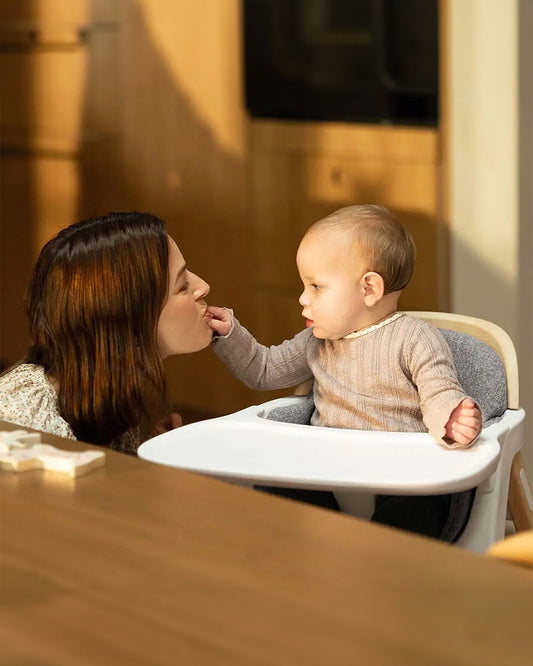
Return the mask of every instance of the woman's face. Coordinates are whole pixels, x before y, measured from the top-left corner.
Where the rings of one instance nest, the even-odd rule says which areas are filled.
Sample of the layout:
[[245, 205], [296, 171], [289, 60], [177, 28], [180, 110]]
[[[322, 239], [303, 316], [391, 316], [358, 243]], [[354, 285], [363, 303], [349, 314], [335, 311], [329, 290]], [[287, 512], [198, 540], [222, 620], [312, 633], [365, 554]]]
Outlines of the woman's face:
[[191, 353], [201, 350], [210, 344], [213, 332], [208, 323], [210, 317], [206, 316], [207, 304], [205, 298], [210, 290], [210, 286], [203, 280], [188, 270], [183, 257], [174, 240], [169, 237], [169, 280], [167, 297], [160, 314], [157, 330], [157, 343], [162, 358], [177, 354]]

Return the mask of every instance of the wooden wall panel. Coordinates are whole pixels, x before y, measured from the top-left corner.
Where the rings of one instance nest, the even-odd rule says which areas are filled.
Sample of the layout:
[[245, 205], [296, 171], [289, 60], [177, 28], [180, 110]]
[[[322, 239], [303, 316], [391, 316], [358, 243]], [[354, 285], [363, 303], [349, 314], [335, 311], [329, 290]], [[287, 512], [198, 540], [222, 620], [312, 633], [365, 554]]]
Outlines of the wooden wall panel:
[[27, 347], [27, 327], [22, 305], [22, 300], [33, 264], [42, 245], [59, 229], [75, 219], [78, 200], [78, 147], [82, 137], [82, 121], [88, 53], [81, 29], [87, 23], [88, 3], [83, 0], [73, 3], [66, 0], [21, 0], [4, 2], [0, 6], [0, 81], [2, 104], [0, 139], [1, 156], [0, 177], [1, 194], [0, 199], [1, 235], [0, 252], [0, 365], [6, 366], [20, 359]]

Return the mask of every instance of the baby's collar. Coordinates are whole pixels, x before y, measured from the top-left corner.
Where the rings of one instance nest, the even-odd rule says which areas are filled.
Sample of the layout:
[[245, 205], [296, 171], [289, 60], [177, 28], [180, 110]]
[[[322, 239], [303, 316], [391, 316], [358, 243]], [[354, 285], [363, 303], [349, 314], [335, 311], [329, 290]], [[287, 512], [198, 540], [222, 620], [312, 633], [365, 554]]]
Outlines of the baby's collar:
[[404, 313], [400, 312], [396, 312], [384, 319], [374, 324], [346, 335], [341, 339], [352, 339], [357, 338], [374, 331], [378, 329], [387, 324], [388, 324], [402, 316]]

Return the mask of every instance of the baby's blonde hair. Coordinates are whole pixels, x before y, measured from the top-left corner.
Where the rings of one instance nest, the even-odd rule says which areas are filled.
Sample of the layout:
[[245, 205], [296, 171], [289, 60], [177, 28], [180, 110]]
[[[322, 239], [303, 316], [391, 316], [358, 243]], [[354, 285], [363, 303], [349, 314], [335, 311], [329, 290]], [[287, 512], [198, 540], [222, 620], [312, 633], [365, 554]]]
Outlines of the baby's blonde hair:
[[384, 281], [385, 293], [399, 291], [405, 288], [412, 277], [416, 255], [416, 249], [411, 235], [387, 208], [376, 205], [353, 205], [338, 210], [313, 224], [307, 232], [306, 236], [317, 232], [332, 231], [344, 232], [351, 235], [350, 250], [357, 252], [357, 260], [362, 263], [362, 274], [372, 271], [381, 275]]

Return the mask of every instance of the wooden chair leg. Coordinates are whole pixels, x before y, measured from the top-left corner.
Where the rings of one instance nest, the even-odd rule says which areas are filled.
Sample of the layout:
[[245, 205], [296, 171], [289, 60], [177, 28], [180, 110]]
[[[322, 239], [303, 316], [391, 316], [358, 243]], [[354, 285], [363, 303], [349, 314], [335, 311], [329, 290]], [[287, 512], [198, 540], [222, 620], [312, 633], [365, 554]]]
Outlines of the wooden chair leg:
[[520, 451], [515, 457], [512, 464], [510, 477], [509, 488], [508, 506], [510, 515], [517, 532], [533, 529], [533, 490], [524, 467]]

